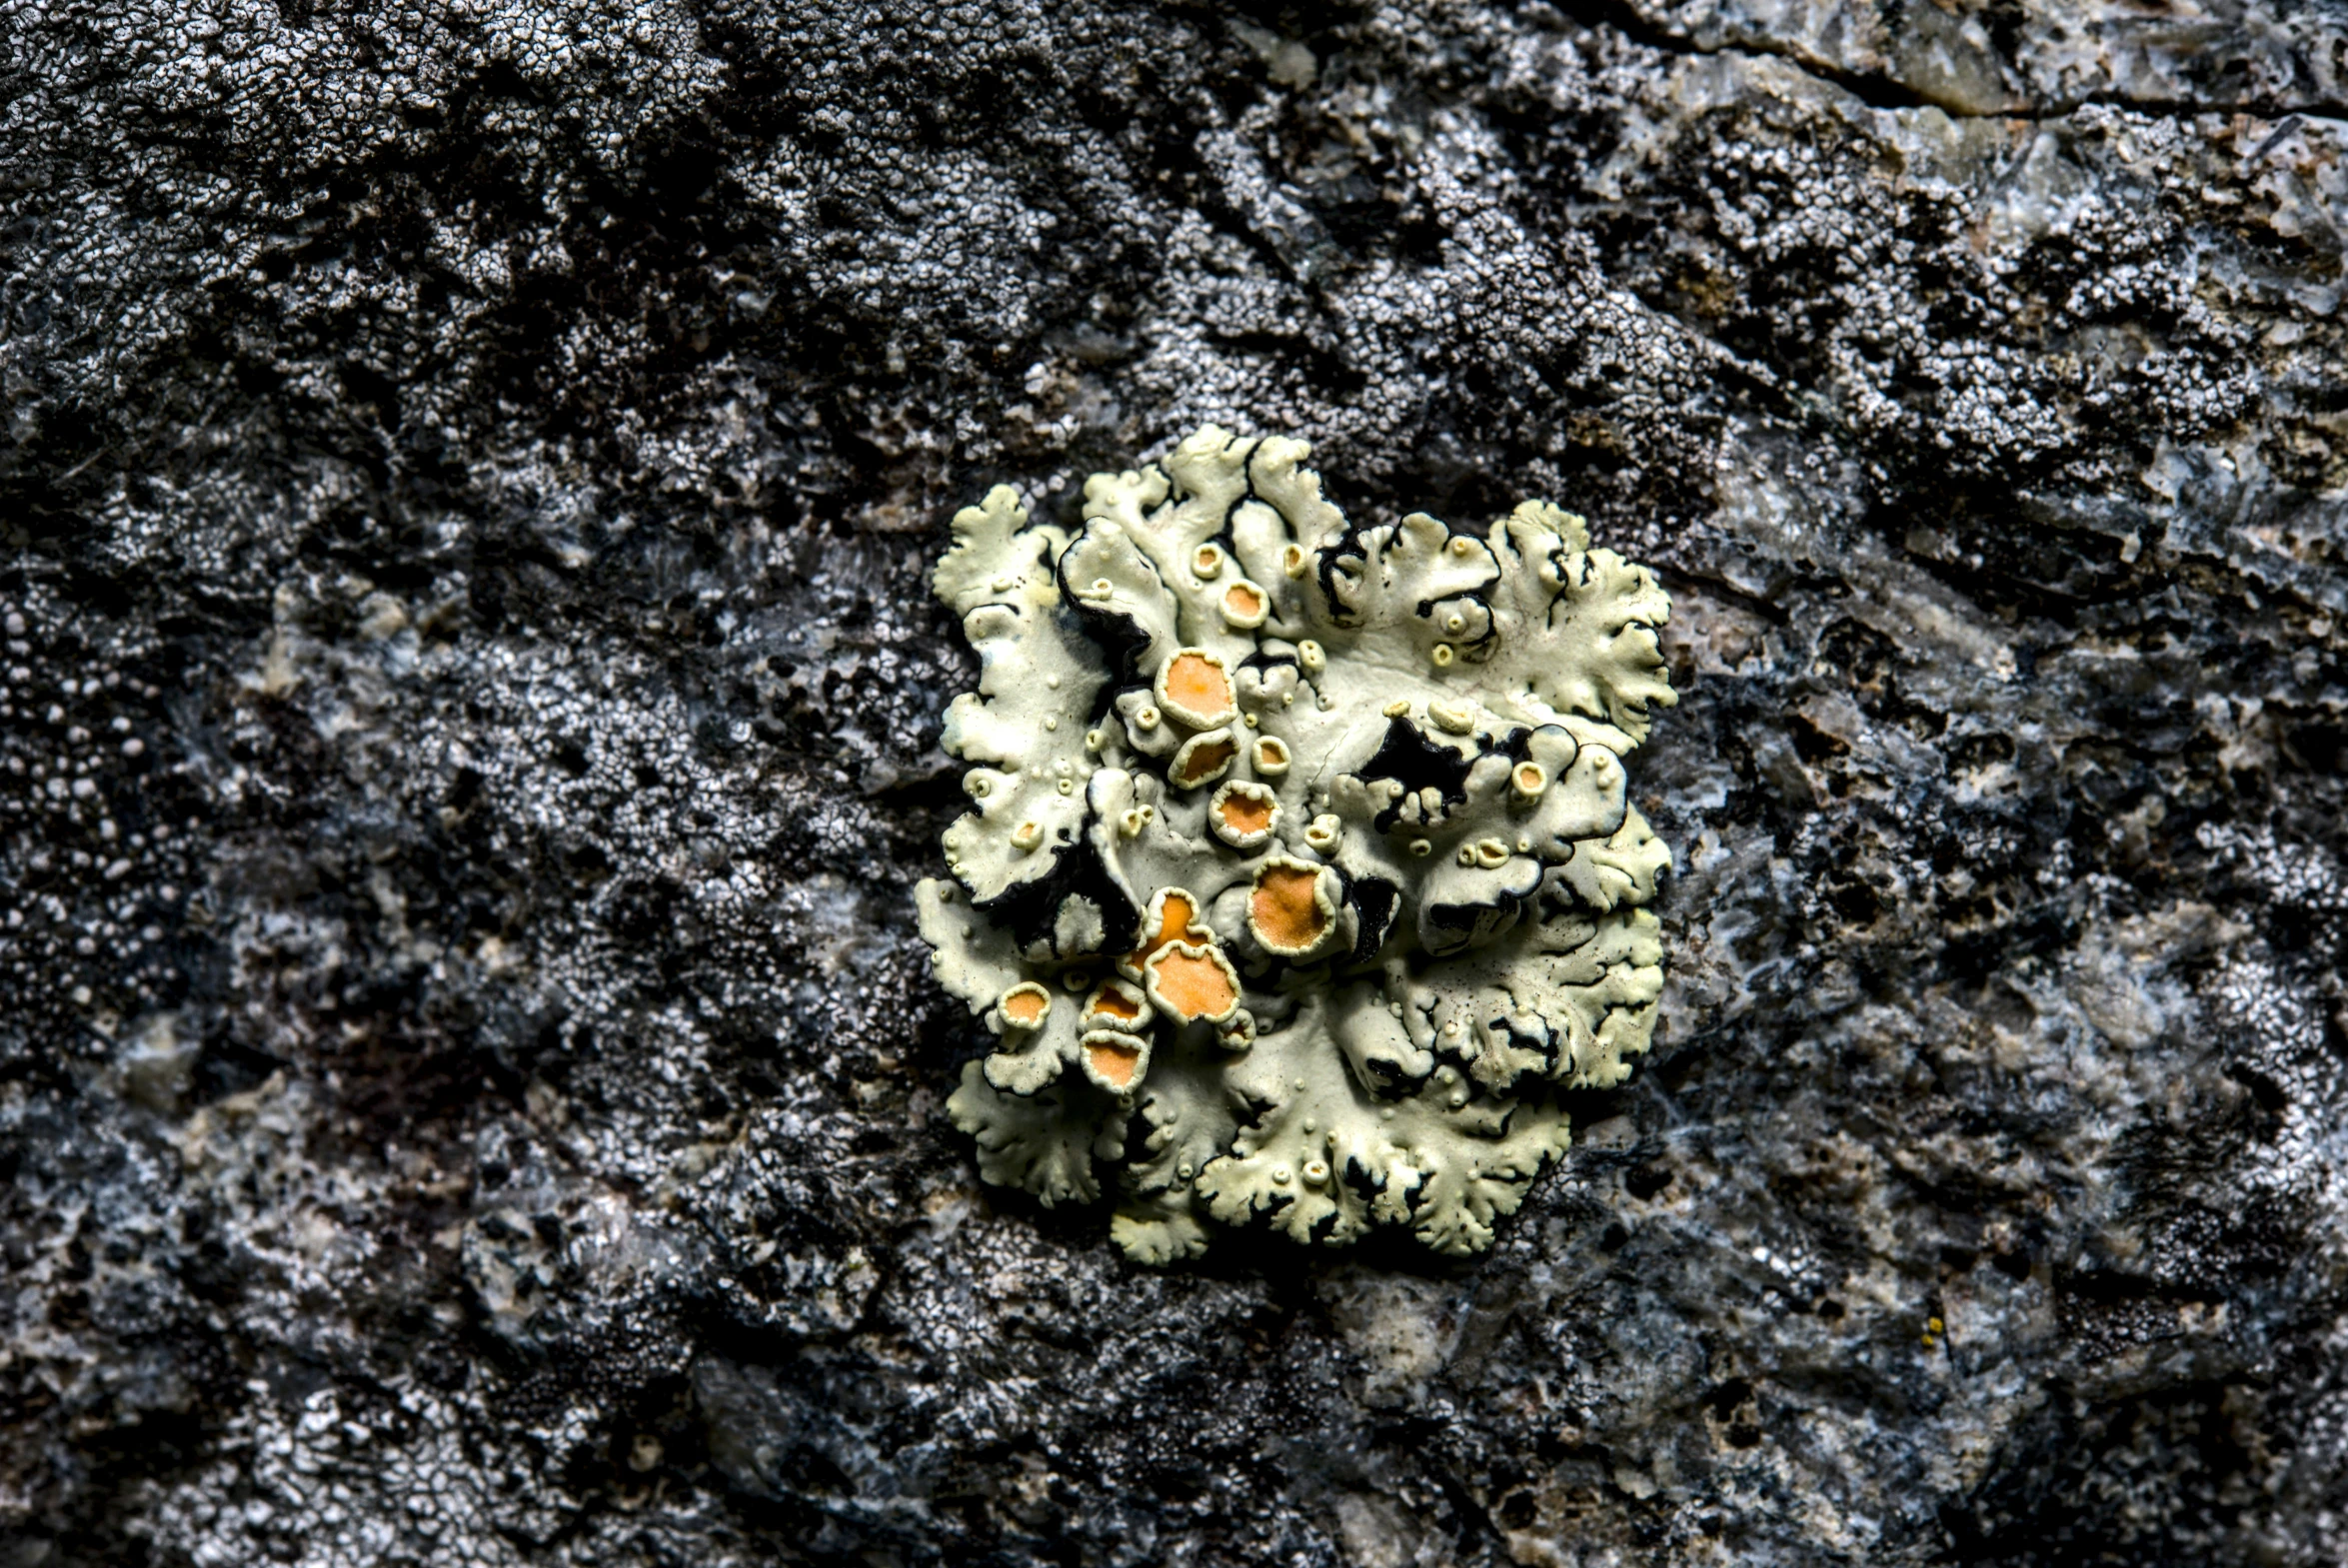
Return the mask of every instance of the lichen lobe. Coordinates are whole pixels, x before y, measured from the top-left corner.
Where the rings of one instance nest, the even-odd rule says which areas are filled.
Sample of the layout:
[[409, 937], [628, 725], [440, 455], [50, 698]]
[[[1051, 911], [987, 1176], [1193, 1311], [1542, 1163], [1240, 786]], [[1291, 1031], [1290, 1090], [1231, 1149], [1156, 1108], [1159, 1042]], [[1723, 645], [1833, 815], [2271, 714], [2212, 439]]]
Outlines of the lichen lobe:
[[[1442, 1253], [1477, 1252], [1568, 1138], [1560, 1091], [1617, 1085], [1651, 1043], [1662, 945], [1650, 904], [1671, 856], [1629, 801], [1623, 760], [1674, 699], [1657, 636], [1670, 607], [1649, 573], [1591, 545], [1581, 518], [1530, 502], [1478, 539], [1418, 513], [1393, 524], [1355, 527], [1324, 499], [1302, 443], [1204, 428], [1154, 467], [1091, 478], [1078, 531], [1032, 522], [1008, 489], [961, 513], [934, 584], [982, 656], [981, 689], [951, 704], [944, 744], [965, 763], [972, 805], [944, 837], [953, 881], [925, 880], [916, 897], [939, 977], [998, 1037], [948, 1102], [956, 1123], [979, 1138], [982, 1175], [1057, 1202], [1097, 1197], [1103, 1162], [1118, 1162], [1115, 1238], [1136, 1259], [1163, 1263], [1203, 1250], [1217, 1222], [1265, 1221], [1300, 1242], [1339, 1245], [1391, 1223]], [[1129, 1146], [1133, 1114], [1152, 1131]]]

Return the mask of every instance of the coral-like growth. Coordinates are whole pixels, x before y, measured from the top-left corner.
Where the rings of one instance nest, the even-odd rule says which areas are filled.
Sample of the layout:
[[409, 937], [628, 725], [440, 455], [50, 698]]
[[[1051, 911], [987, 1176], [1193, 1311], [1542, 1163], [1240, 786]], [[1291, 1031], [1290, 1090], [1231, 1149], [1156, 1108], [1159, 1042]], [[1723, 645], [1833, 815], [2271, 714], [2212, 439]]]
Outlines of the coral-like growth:
[[1322, 496], [1303, 443], [1204, 428], [1158, 466], [1089, 481], [1080, 533], [1031, 522], [1007, 487], [960, 514], [935, 583], [984, 661], [979, 692], [954, 700], [944, 734], [975, 803], [943, 840], [957, 884], [925, 880], [917, 899], [940, 977], [1000, 1038], [995, 1052], [969, 1065], [949, 1110], [980, 1142], [982, 1174], [1054, 1201], [1097, 1197], [1096, 1163], [1123, 1160], [1114, 1237], [1135, 1257], [1164, 1262], [1204, 1248], [1205, 1223], [1262, 1216], [1297, 1240], [1345, 1244], [1377, 1221], [1407, 1226], [1437, 1251], [1476, 1252], [1568, 1135], [1559, 1089], [1615, 1085], [1650, 1042], [1662, 957], [1650, 900], [1670, 854], [1626, 800], [1623, 761], [1672, 696], [1657, 641], [1669, 604], [1648, 573], [1590, 545], [1580, 517], [1527, 503], [1480, 540], [1422, 515], [1355, 529]]

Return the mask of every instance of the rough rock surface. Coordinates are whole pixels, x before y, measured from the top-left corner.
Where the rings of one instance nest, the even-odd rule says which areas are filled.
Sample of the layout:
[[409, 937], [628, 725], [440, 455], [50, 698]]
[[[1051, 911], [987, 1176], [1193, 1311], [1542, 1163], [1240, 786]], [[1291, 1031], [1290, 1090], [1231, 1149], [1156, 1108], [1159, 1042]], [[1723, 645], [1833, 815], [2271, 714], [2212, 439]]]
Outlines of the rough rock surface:
[[[1016, 0], [938, 6], [594, 0], [0, 0], [0, 1564], [216, 1564], [2338, 1562], [2348, 1557], [2348, 845], [2341, 773], [2348, 638], [2348, 10], [2307, 0], [1685, 0], [1220, 9]], [[982, 1038], [932, 983], [909, 897], [957, 803], [937, 714], [973, 673], [923, 580], [952, 510], [1000, 480], [1066, 509], [1072, 480], [1212, 420], [1305, 437], [1351, 512], [1483, 519], [1549, 497], [1665, 576], [1679, 707], [1640, 760], [1638, 804], [1684, 855], [1661, 903], [1671, 976], [1656, 1055], [1629, 1087], [1576, 1103], [1576, 1147], [1472, 1265], [1267, 1245], [1163, 1273], [1126, 1264], [1093, 1214], [1047, 1213], [983, 1187], [939, 1103]]]

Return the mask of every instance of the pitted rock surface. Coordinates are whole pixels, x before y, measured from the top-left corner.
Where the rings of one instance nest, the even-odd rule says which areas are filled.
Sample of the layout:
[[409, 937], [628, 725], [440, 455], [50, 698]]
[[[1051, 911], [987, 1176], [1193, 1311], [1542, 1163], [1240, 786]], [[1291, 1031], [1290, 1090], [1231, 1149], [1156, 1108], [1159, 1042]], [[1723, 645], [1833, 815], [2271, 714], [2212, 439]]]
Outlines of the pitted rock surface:
[[[30, 1564], [2283, 1562], [2348, 1558], [2348, 830], [2342, 829], [2348, 496], [2348, 10], [2226, 0], [2185, 16], [2108, 4], [1460, 3], [1288, 8], [463, 0], [448, 6], [60, 1], [0, 7], [0, 1562]], [[1525, 498], [1560, 498], [1667, 590], [1673, 713], [1639, 754], [1632, 799], [1680, 858], [1655, 899], [1666, 973], [1652, 1052], [1626, 1084], [1569, 1095], [1576, 1139], [1472, 1261], [1370, 1243], [1340, 1259], [1234, 1234], [1198, 1265], [1140, 1270], [1103, 1239], [1105, 1214], [988, 1188], [944, 1103], [986, 1038], [933, 980], [912, 897], [963, 799], [936, 716], [977, 670], [925, 580], [956, 508], [1001, 482], [1049, 521], [1078, 515], [1066, 477], [1129, 466], [1208, 422], [1306, 440], [1354, 521], [1495, 520]]]

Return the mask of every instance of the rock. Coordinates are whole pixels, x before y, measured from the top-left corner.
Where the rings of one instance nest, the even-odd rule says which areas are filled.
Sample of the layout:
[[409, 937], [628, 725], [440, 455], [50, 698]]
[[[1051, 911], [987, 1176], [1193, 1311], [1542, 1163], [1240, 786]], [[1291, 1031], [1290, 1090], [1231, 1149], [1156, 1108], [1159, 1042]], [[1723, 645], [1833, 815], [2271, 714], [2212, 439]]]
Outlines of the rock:
[[[0, 1562], [430, 1564], [670, 1562], [2336, 1562], [2348, 1555], [2348, 1004], [2341, 760], [2348, 618], [2342, 10], [2227, 0], [2184, 20], [2089, 4], [1431, 4], [1251, 13], [1002, 0], [940, 8], [465, 0], [440, 8], [131, 1], [2, 11], [0, 582]], [[1486, 521], [1546, 497], [1663, 578], [1676, 709], [1639, 756], [1634, 801], [1681, 857], [1660, 898], [1668, 976], [1654, 1053], [1628, 1085], [1574, 1103], [1575, 1144], [1474, 1262], [1238, 1244], [1163, 1273], [1124, 1262], [1100, 1212], [986, 1189], [943, 1103], [985, 1037], [933, 982], [911, 899], [961, 801], [938, 722], [976, 672], [925, 581], [953, 511], [1008, 483], [1045, 517], [1076, 511], [1075, 478], [1213, 421], [1305, 439], [1348, 515]]]

